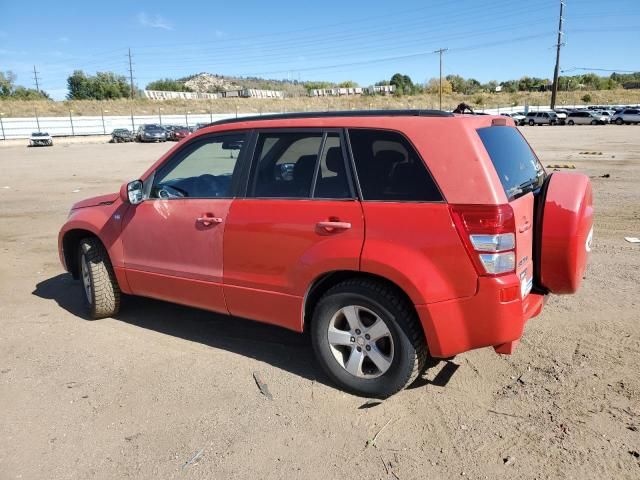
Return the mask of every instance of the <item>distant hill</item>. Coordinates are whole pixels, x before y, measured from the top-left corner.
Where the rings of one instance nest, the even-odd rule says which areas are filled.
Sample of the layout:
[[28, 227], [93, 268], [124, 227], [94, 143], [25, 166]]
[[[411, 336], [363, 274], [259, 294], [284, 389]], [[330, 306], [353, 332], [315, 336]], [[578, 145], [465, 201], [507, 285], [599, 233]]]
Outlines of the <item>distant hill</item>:
[[264, 79], [255, 77], [233, 77], [204, 72], [179, 79], [179, 81], [183, 82], [187, 87], [195, 92], [207, 93], [212, 93], [231, 90], [236, 90], [244, 88], [274, 90], [284, 91], [289, 96], [297, 96], [306, 94], [305, 84], [301, 82], [296, 81]]

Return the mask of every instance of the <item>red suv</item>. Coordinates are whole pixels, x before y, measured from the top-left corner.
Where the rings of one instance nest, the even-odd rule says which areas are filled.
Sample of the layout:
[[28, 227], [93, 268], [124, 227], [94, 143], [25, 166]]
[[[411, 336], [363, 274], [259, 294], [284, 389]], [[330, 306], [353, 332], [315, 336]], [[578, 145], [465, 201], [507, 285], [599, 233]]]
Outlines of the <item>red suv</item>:
[[402, 389], [418, 376], [427, 356], [446, 357], [488, 345], [500, 353], [512, 353], [527, 321], [540, 313], [547, 293], [575, 293], [583, 277], [592, 236], [592, 199], [589, 178], [581, 174], [547, 173], [510, 118], [491, 116], [455, 115], [437, 111], [371, 111], [292, 114], [228, 120], [210, 124], [174, 147], [137, 180], [122, 186], [120, 192], [77, 202], [59, 234], [60, 257], [66, 269], [83, 282], [83, 295], [93, 318], [112, 316], [118, 312], [121, 293], [150, 297], [265, 322], [297, 331], [309, 331], [318, 361], [333, 381], [348, 391], [367, 396], [386, 397]]

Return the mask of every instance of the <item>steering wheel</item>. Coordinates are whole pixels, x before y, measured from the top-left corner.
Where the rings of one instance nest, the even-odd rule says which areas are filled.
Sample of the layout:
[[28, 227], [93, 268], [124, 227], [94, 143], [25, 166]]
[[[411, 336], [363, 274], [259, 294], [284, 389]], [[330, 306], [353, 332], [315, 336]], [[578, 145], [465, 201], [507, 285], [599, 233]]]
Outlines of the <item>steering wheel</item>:
[[158, 197], [162, 199], [178, 198], [182, 198], [187, 196], [187, 192], [184, 190], [174, 186], [168, 185], [162, 185], [158, 192]]

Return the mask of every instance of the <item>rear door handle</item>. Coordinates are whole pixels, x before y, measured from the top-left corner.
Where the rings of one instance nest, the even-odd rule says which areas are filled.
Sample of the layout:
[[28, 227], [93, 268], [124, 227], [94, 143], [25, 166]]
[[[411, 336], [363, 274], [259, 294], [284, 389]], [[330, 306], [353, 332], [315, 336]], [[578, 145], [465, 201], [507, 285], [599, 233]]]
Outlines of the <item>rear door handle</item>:
[[219, 217], [209, 216], [205, 215], [197, 218], [196, 221], [204, 226], [209, 226], [219, 224], [223, 222], [223, 219]]
[[350, 229], [352, 225], [348, 222], [334, 221], [322, 221], [315, 224], [318, 228], [330, 233]]

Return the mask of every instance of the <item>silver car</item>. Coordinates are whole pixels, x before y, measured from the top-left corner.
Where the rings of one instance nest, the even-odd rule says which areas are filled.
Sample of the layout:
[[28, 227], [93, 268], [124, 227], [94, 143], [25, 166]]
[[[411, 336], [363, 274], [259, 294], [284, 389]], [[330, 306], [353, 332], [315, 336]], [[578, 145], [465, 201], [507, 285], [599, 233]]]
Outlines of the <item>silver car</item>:
[[598, 112], [592, 111], [583, 110], [581, 111], [576, 111], [570, 112], [567, 116], [567, 125], [601, 125], [605, 124], [609, 122], [609, 117], [603, 115]]
[[559, 121], [556, 113], [552, 111], [541, 111], [537, 112], [529, 112], [524, 119], [523, 124], [527, 124], [531, 126], [548, 124], [549, 125], [558, 125]]
[[610, 122], [618, 125], [627, 124], [636, 124], [640, 123], [640, 108], [627, 108], [613, 115]]

